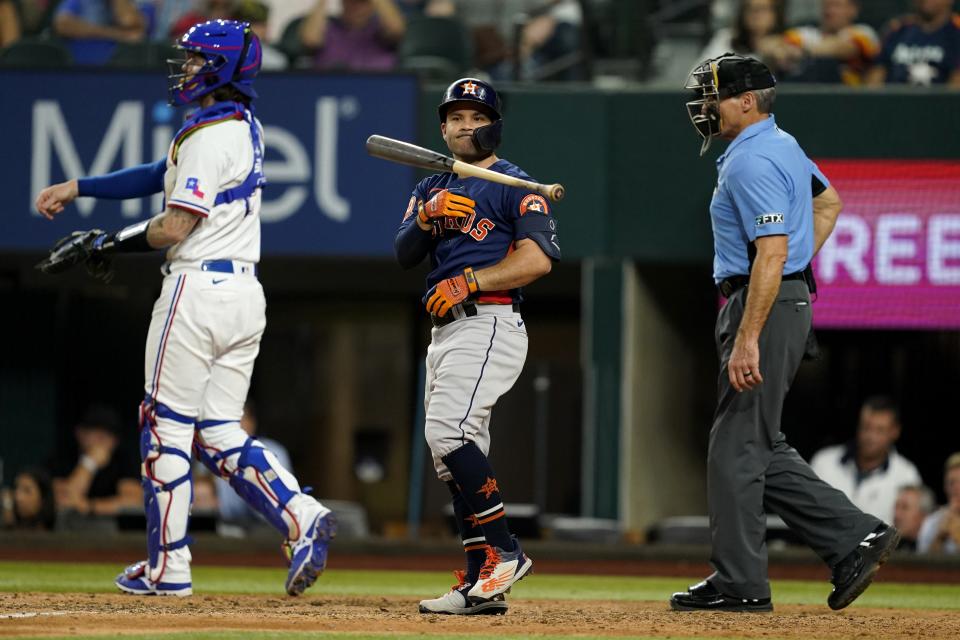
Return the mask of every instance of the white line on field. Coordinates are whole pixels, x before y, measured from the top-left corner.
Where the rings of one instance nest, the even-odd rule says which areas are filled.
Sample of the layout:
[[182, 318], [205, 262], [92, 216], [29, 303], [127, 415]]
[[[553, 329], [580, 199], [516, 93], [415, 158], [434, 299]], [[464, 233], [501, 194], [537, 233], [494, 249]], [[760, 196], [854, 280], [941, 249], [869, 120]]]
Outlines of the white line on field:
[[67, 615], [74, 612], [20, 612], [22, 613], [0, 614], [0, 619], [29, 618], [43, 616], [58, 616]]

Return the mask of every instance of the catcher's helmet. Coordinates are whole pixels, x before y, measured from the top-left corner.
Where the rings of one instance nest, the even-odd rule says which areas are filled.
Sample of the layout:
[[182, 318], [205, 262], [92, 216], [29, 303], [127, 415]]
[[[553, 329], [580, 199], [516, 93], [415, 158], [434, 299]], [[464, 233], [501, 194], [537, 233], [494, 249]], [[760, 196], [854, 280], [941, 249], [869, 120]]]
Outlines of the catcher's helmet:
[[707, 60], [696, 66], [690, 75], [685, 87], [695, 92], [695, 98], [686, 103], [688, 114], [695, 128], [703, 139], [701, 155], [707, 150], [713, 137], [718, 136], [722, 128], [719, 111], [717, 106], [720, 101], [747, 91], [771, 88], [776, 85], [776, 79], [768, 67], [756, 59], [731, 53], [727, 53], [721, 56]]
[[502, 103], [501, 98], [497, 92], [490, 84], [475, 78], [461, 78], [450, 85], [445, 91], [438, 107], [438, 113], [441, 122], [445, 122], [447, 112], [454, 103], [468, 103], [468, 106], [479, 107], [490, 115], [493, 124], [477, 128], [473, 135], [474, 144], [482, 151], [491, 152], [497, 148], [501, 141], [503, 123], [502, 118]]
[[171, 105], [180, 106], [188, 104], [220, 87], [231, 85], [247, 97], [256, 98], [257, 94], [253, 88], [253, 81], [260, 68], [262, 60], [262, 49], [258, 38], [252, 31], [249, 23], [230, 20], [212, 20], [194, 25], [180, 38], [175, 47], [183, 51], [202, 55], [205, 61], [200, 70], [189, 79], [182, 69], [183, 60], [167, 60], [171, 66], [168, 85], [169, 101]]

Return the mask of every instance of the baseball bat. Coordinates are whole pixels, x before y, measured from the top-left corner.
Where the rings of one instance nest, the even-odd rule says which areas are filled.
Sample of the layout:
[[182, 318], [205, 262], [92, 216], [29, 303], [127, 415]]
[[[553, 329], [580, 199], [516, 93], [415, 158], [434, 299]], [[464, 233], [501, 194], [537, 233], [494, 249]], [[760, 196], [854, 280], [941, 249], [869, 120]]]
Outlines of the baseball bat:
[[564, 198], [565, 190], [562, 184], [546, 185], [522, 179], [472, 165], [419, 146], [380, 135], [371, 135], [366, 142], [366, 149], [371, 156], [432, 171], [451, 171], [462, 177], [474, 177], [501, 184], [528, 189], [539, 193], [556, 202]]

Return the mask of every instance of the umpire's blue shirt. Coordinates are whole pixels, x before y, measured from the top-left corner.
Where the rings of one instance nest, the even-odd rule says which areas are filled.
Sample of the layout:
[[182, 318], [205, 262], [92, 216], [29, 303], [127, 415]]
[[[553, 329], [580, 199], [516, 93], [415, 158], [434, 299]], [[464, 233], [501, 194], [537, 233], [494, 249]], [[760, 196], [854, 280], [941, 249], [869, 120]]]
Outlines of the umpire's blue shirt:
[[778, 128], [773, 115], [744, 129], [717, 160], [719, 177], [710, 207], [715, 246], [714, 277], [717, 283], [730, 276], [750, 274], [748, 247], [758, 236], [788, 235], [788, 255], [783, 274], [801, 271], [812, 261], [814, 247], [812, 190], [812, 176], [816, 175], [826, 187], [830, 184], [813, 162], [806, 156], [794, 137]]

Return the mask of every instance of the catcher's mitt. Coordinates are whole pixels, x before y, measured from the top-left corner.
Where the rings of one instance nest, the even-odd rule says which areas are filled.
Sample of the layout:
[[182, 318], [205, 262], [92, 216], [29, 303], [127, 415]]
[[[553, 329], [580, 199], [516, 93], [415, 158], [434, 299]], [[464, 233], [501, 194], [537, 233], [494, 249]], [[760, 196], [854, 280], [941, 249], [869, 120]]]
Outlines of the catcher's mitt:
[[48, 257], [35, 266], [45, 274], [59, 274], [79, 264], [83, 263], [91, 276], [108, 282], [114, 277], [110, 258], [104, 252], [105, 245], [109, 240], [109, 235], [100, 229], [94, 229], [87, 231], [75, 231], [68, 236], [57, 241], [51, 249]]

